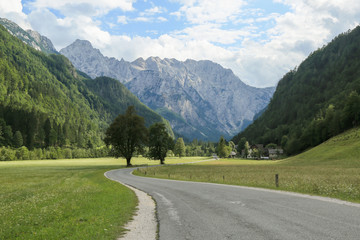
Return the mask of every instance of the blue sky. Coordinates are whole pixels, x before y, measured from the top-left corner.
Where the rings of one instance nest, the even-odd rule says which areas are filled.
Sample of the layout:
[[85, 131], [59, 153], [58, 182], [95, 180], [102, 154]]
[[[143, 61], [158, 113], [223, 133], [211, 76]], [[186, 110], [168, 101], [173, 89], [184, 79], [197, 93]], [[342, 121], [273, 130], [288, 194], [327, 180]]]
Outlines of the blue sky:
[[88, 40], [106, 56], [132, 61], [140, 57], [158, 56], [162, 58], [176, 58], [180, 60], [192, 59], [199, 60], [206, 59], [214, 61], [231, 70], [247, 84], [258, 87], [274, 86], [285, 73], [298, 65], [313, 51], [322, 46], [339, 34], [358, 25], [360, 17], [360, 1], [353, 0], [221, 0], [86, 0], [0, 0], [0, 17], [7, 17], [26, 29], [33, 29], [50, 38], [59, 51], [77, 39]]

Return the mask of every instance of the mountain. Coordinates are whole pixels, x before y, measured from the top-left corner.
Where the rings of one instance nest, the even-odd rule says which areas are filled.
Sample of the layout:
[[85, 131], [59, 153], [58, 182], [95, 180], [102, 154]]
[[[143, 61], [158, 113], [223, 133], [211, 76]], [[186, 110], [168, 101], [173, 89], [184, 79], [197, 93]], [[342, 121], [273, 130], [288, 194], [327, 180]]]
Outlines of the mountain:
[[119, 113], [124, 113], [128, 105], [134, 105], [138, 114], [144, 117], [147, 126], [157, 122], [164, 122], [168, 127], [169, 132], [173, 134], [168, 122], [139, 101], [123, 84], [116, 80], [105, 77], [91, 79], [85, 74], [77, 71], [68, 59], [61, 55], [52, 54], [48, 55], [29, 46], [10, 34], [4, 27], [0, 26], [0, 146], [15, 146], [15, 135], [20, 138], [24, 145], [31, 149], [35, 147], [40, 148], [53, 146], [68, 147], [95, 147], [104, 145], [102, 139], [106, 128]]
[[264, 108], [268, 104], [275, 88], [268, 88], [262, 89], [251, 87], [245, 84], [230, 70], [210, 61], [201, 61], [187, 60], [183, 62], [175, 59], [161, 59], [157, 57], [151, 57], [145, 60], [140, 58], [132, 62], [105, 57], [98, 49], [93, 48], [90, 42], [82, 40], [77, 40], [73, 43], [59, 52], [67, 57], [73, 63], [75, 67], [92, 77], [107, 76], [117, 79], [124, 84], [144, 103], [167, 119], [170, 123], [174, 131], [190, 140], [195, 138], [216, 141], [223, 135], [228, 138], [244, 128], [251, 122], [255, 114]]
[[281, 144], [289, 154], [295, 154], [321, 143], [333, 136], [360, 124], [360, 25], [353, 30], [339, 35], [327, 45], [314, 52], [295, 69], [286, 74], [279, 82], [273, 97], [264, 113], [247, 128], [232, 140], [237, 142], [244, 137], [252, 143], [274, 143]]
[[9, 20], [4, 18], [0, 18], [0, 24], [4, 26], [13, 36], [15, 36], [21, 40], [25, 43], [34, 48], [37, 50], [42, 51], [49, 54], [53, 53], [58, 54], [57, 50], [55, 48], [50, 40], [46, 37], [39, 34], [38, 32], [30, 30], [24, 30], [15, 23]]

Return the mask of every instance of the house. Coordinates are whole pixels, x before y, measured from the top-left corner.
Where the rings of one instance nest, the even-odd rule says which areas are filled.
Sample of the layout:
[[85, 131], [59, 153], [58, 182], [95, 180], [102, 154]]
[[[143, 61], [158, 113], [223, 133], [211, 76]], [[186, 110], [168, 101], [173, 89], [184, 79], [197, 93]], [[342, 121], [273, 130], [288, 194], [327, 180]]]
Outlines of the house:
[[268, 149], [269, 154], [269, 158], [272, 159], [278, 158], [279, 156], [283, 154], [283, 149], [279, 148], [275, 148], [277, 149]]
[[236, 152], [234, 151], [232, 151], [229, 156], [229, 158], [235, 158], [236, 154]]

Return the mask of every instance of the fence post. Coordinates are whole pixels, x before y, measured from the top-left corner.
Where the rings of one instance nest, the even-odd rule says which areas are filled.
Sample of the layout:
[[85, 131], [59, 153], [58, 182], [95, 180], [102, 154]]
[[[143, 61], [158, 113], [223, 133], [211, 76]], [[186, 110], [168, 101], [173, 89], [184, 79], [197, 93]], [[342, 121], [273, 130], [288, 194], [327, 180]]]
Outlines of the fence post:
[[279, 174], [275, 174], [275, 183], [276, 187], [279, 187]]

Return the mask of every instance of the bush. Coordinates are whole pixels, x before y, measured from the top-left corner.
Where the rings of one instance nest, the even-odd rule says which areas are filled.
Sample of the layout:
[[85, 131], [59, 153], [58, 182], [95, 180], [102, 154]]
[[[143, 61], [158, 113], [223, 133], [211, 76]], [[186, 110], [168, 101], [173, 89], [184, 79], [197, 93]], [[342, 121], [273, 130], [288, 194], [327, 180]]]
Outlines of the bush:
[[19, 148], [16, 151], [16, 159], [19, 160], [28, 160], [30, 159], [29, 154], [29, 149], [28, 151], [27, 147], [23, 146]]
[[0, 160], [3, 161], [11, 161], [16, 160], [16, 151], [9, 148], [2, 147], [4, 148], [1, 149], [0, 156]]

